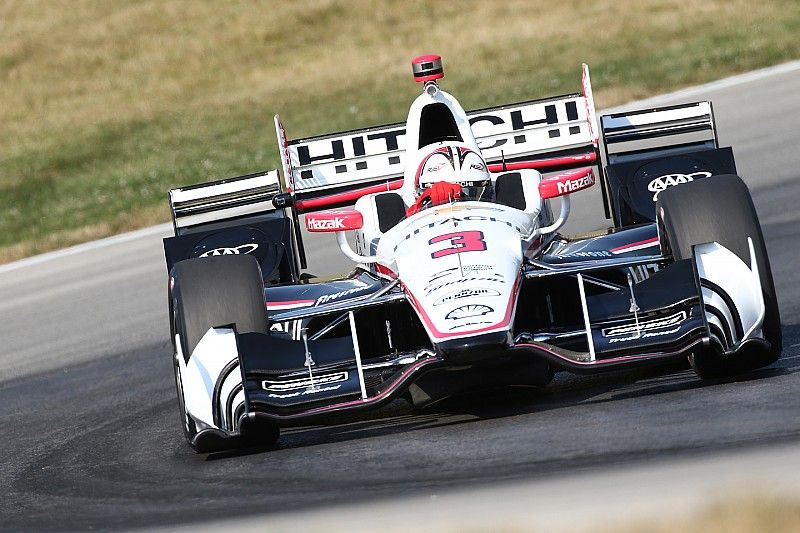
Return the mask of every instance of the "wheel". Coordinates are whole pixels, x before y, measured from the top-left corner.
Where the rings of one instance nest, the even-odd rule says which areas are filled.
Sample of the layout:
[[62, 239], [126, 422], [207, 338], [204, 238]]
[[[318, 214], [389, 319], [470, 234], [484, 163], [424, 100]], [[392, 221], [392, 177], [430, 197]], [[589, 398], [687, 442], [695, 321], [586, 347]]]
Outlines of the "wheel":
[[173, 367], [181, 422], [185, 438], [192, 447], [196, 449], [194, 445], [197, 428], [194, 420], [186, 411], [182, 385], [181, 373], [179, 364], [177, 360], [177, 353], [173, 353]]
[[724, 360], [718, 349], [693, 353], [689, 359], [696, 372], [703, 378], [719, 377], [741, 373], [771, 364], [779, 358], [782, 348], [782, 336], [778, 304], [767, 252], [757, 214], [747, 187], [737, 175], [719, 175], [669, 188], [659, 194], [656, 209], [662, 245], [677, 260], [691, 258], [693, 245], [715, 241], [730, 250], [749, 265], [750, 257], [747, 236], [752, 239], [759, 272], [765, 307], [765, 314], [762, 330], [765, 338], [771, 346], [768, 350], [746, 350], [734, 357], [726, 356]]
[[[176, 263], [170, 274], [170, 300], [171, 326], [176, 355], [178, 346], [174, 343], [177, 336], [181, 353], [185, 363], [189, 361], [192, 352], [210, 327], [235, 324], [238, 333], [269, 333], [264, 300], [264, 287], [259, 266], [255, 258], [245, 255], [232, 255], [190, 259]], [[187, 441], [193, 446], [197, 430], [193, 419], [187, 413], [184, 401], [179, 363], [175, 354], [173, 361], [178, 400], [182, 424]]]
[[236, 323], [238, 333], [256, 332], [268, 333], [264, 294], [264, 288], [258, 263], [254, 258], [246, 255], [232, 255], [192, 259], [179, 262], [172, 269], [171, 277], [174, 281], [172, 292], [174, 323], [175, 332], [179, 335], [184, 358], [187, 362], [191, 353], [210, 327]]

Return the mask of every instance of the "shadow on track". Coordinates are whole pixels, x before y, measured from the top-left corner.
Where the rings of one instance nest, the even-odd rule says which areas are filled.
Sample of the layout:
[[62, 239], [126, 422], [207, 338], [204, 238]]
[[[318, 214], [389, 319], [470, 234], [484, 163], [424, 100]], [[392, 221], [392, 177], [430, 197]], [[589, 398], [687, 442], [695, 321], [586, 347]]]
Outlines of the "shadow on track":
[[279, 449], [283, 450], [405, 433], [426, 429], [454, 426], [484, 420], [500, 419], [586, 405], [599, 404], [743, 383], [754, 383], [800, 372], [800, 367], [797, 346], [792, 347], [800, 338], [800, 325], [795, 324], [783, 327], [785, 347], [781, 358], [774, 365], [737, 376], [721, 379], [702, 380], [684, 363], [655, 366], [641, 369], [616, 371], [594, 376], [578, 376], [564, 373], [558, 374], [552, 383], [543, 388], [506, 387], [475, 392], [437, 402], [423, 410], [415, 410], [408, 401], [401, 399], [374, 413], [346, 419], [335, 425], [284, 429], [278, 445], [210, 454], [205, 459], [211, 461], [268, 452]]
[[677, 456], [717, 452], [734, 447], [764, 445], [800, 436], [797, 389], [799, 325], [783, 328], [787, 350], [776, 365], [729, 381], [701, 382], [686, 365], [616, 372], [592, 377], [561, 374], [545, 389], [505, 389], [458, 398], [417, 414], [402, 400], [368, 416], [349, 419], [337, 425], [287, 429], [276, 448], [259, 448], [206, 456], [193, 454], [181, 437], [167, 347], [162, 345], [4, 384], [0, 396], [7, 408], [2, 420], [10, 436], [9, 447], [0, 451], [4, 464], [0, 477], [4, 489], [0, 509], [6, 527], [26, 529], [109, 528], [203, 520], [240, 507], [242, 494], [247, 494], [248, 506], [242, 513], [266, 513], [478, 485], [546, 476]]

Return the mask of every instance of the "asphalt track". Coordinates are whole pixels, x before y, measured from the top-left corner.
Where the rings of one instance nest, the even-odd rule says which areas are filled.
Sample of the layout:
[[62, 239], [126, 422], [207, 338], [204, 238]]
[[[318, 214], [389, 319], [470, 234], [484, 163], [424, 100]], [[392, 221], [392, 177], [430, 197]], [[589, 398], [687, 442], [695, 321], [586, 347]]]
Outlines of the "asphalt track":
[[[767, 240], [784, 323], [784, 354], [777, 364], [734, 380], [702, 382], [684, 367], [613, 373], [599, 377], [560, 376], [546, 389], [463, 401], [417, 416], [399, 401], [369, 420], [358, 419], [338, 426], [286, 430], [277, 449], [233, 454], [196, 455], [184, 444], [179, 425], [171, 367], [165, 294], [166, 282], [159, 237], [169, 229], [161, 227], [0, 267], [0, 429], [0, 529], [54, 530], [175, 525], [260, 515], [268, 529], [271, 513], [311, 510], [326, 506], [483, 488], [509, 482], [526, 482], [584, 473], [601, 473], [628, 466], [712, 457], [735, 450], [771, 450], [773, 446], [800, 444], [800, 305], [797, 261], [800, 190], [800, 135], [796, 124], [800, 111], [800, 63], [663, 97], [646, 104], [713, 99], [722, 145], [734, 145], [739, 171], [751, 188]], [[570, 228], [587, 230], [600, 224], [596, 192], [579, 194]], [[316, 240], [311, 247], [312, 264], [338, 265], [334, 247]]]

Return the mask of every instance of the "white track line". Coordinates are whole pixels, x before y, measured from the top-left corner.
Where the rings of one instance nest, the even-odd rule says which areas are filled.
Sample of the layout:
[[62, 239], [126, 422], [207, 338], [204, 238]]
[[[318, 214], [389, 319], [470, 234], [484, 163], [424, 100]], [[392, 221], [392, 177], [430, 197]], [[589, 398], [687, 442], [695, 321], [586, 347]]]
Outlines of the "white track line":
[[[724, 89], [756, 81], [773, 76], [789, 73], [800, 70], [800, 60], [777, 65], [733, 76], [701, 85], [691, 87], [645, 99], [628, 103], [621, 106], [601, 111], [605, 113], [615, 112], [653, 105], [667, 100], [693, 97], [708, 91]], [[140, 238], [153, 236], [169, 232], [172, 224], [166, 223], [86, 243], [20, 260], [0, 266], [0, 274], [76, 254], [119, 244]]]
[[69, 256], [93, 250], [102, 249], [111, 246], [142, 238], [150, 237], [163, 234], [168, 234], [172, 228], [172, 223], [165, 223], [105, 238], [34, 256], [9, 263], [0, 266], [0, 274], [43, 263]]

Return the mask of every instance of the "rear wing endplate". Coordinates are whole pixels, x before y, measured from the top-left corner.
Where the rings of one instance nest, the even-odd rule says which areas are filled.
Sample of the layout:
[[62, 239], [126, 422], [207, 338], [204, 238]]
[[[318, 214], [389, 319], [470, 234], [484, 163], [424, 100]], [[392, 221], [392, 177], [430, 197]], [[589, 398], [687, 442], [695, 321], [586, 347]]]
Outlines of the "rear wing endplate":
[[601, 116], [601, 129], [604, 147], [609, 164], [691, 152], [706, 149], [718, 148], [717, 134], [711, 102], [705, 101], [694, 103], [612, 114]]
[[174, 230], [177, 236], [195, 230], [207, 228], [210, 224], [257, 215], [261, 218], [285, 217], [285, 209], [276, 209], [272, 202], [273, 198], [282, 191], [279, 175], [276, 170], [253, 174], [169, 190], [169, 199]]

